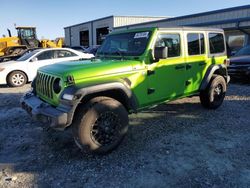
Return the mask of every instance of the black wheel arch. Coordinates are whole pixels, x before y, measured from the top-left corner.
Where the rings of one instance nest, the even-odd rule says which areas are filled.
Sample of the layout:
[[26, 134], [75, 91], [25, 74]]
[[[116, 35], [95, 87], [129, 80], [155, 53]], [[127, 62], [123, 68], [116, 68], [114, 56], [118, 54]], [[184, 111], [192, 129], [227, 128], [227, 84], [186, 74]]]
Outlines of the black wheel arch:
[[212, 65], [208, 68], [204, 77], [200, 86], [200, 91], [205, 90], [210, 82], [211, 78], [212, 80], [213, 75], [219, 75], [223, 76], [224, 80], [225, 78], [226, 83], [228, 83], [229, 79], [227, 71], [227, 69], [226, 65], [222, 64], [218, 64], [216, 65]]
[[132, 92], [131, 89], [126, 86], [122, 83], [118, 82], [111, 82], [113, 83], [108, 83], [91, 86], [80, 89], [76, 92], [76, 95], [81, 95], [80, 101], [82, 102], [80, 103], [86, 103], [91, 99], [95, 97], [102, 96], [110, 97], [111, 98], [115, 99], [124, 105], [124, 106], [127, 110], [128, 111], [135, 111], [137, 108], [137, 102], [136, 98]]

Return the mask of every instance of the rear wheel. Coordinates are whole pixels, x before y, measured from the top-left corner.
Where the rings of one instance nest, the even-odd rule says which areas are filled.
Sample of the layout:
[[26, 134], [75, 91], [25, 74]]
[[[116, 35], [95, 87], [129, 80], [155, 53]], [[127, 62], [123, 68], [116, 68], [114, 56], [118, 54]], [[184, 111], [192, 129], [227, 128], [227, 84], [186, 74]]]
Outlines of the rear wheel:
[[111, 151], [117, 147], [120, 143], [124, 137], [128, 129], [128, 115], [127, 111], [121, 103], [114, 99], [106, 97], [98, 97], [89, 101], [84, 107], [77, 110], [75, 120], [73, 124], [73, 130], [74, 138], [76, 143], [81, 149], [89, 151], [95, 153], [106, 153]]
[[216, 109], [222, 105], [225, 95], [226, 91], [226, 84], [225, 80], [222, 76], [218, 75], [217, 76], [213, 76], [213, 77], [210, 82], [206, 89], [200, 92], [200, 99], [201, 103], [205, 108], [212, 109]]
[[27, 82], [27, 78], [25, 74], [23, 72], [19, 71], [14, 71], [8, 75], [7, 80], [7, 84], [12, 87], [19, 87], [25, 85]]

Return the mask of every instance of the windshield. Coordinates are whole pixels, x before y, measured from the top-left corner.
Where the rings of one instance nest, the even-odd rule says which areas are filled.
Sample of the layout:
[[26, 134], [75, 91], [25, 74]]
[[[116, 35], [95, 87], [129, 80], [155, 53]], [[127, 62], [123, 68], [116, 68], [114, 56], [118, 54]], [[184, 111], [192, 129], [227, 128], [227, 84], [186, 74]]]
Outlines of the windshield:
[[34, 51], [27, 53], [26, 53], [18, 59], [16, 60], [19, 61], [25, 61], [40, 51], [38, 50], [34, 50]]
[[147, 31], [143, 32], [136, 32], [124, 33], [107, 36], [104, 42], [100, 48], [97, 53], [99, 55], [112, 55], [131, 56], [138, 56], [144, 53], [145, 50], [149, 40], [151, 32], [150, 31]]
[[250, 46], [248, 46], [241, 48], [235, 55], [235, 56], [239, 56], [250, 55]]
[[36, 38], [35, 29], [36, 28], [19, 28], [18, 31], [18, 36], [22, 39], [32, 39]]

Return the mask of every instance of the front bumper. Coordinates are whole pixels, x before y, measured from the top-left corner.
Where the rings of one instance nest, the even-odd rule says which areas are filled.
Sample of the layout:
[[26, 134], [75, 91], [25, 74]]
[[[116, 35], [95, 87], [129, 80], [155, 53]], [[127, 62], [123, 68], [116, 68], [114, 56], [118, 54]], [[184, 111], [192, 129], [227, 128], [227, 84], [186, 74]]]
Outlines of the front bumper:
[[7, 76], [5, 72], [0, 72], [0, 84], [7, 84], [6, 79]]
[[55, 129], [60, 129], [62, 130], [69, 125], [68, 121], [70, 112], [70, 110], [65, 110], [59, 109], [50, 105], [49, 104], [44, 102], [37, 97], [32, 93], [26, 93], [21, 99], [20, 101], [22, 108], [28, 112], [32, 118], [33, 119], [37, 121], [41, 121], [45, 123], [48, 123], [49, 126]]

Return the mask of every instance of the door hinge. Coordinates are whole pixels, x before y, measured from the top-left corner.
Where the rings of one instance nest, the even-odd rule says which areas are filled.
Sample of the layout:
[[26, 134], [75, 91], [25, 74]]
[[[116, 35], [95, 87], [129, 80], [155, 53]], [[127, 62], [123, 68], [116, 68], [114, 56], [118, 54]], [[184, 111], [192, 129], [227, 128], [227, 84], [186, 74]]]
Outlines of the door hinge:
[[148, 92], [147, 90], [148, 95], [149, 95], [155, 92], [155, 88], [148, 88]]
[[207, 64], [205, 62], [201, 62], [200, 61], [199, 66], [205, 66]]
[[176, 70], [184, 69], [186, 67], [183, 65], [178, 65], [176, 66], [175, 67]]

